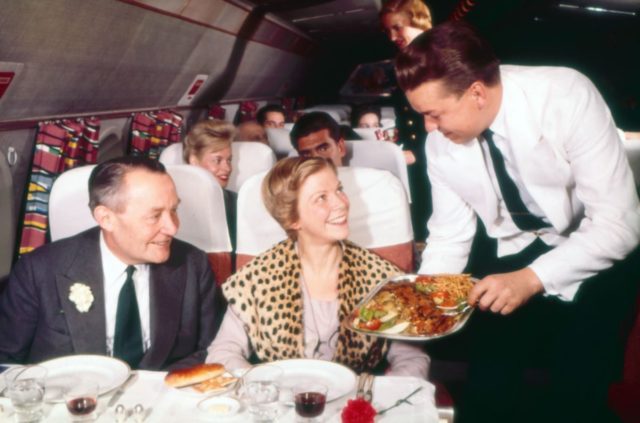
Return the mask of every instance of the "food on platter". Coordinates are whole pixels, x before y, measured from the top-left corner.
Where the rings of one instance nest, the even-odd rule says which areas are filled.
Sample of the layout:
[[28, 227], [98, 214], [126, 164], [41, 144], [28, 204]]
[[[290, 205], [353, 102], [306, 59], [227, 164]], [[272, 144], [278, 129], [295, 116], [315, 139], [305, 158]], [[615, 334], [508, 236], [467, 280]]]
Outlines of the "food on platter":
[[471, 276], [462, 274], [444, 274], [440, 275], [406, 275], [393, 278], [378, 288], [360, 304], [351, 317], [351, 325], [353, 329], [384, 335], [402, 335], [423, 337], [432, 337], [450, 333], [458, 328], [460, 322], [468, 317], [470, 311], [456, 315], [447, 315], [440, 307], [453, 307], [464, 306], [469, 292], [473, 284]]
[[237, 378], [229, 376], [222, 364], [214, 363], [202, 364], [192, 367], [171, 371], [165, 378], [165, 384], [174, 388], [191, 387], [198, 392], [203, 393], [207, 393], [225, 389], [237, 381]]

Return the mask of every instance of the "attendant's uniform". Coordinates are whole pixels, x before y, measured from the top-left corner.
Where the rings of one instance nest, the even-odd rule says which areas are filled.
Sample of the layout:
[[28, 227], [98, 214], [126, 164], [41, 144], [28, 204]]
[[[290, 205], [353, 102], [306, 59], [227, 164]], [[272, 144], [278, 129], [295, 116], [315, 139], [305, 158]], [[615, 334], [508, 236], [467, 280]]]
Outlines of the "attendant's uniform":
[[[434, 211], [428, 224], [429, 234], [420, 273], [461, 272], [468, 262], [478, 216], [497, 245], [492, 258], [469, 269], [477, 277], [530, 267], [540, 279], [545, 291], [508, 316], [477, 311], [466, 330], [472, 341], [468, 389], [458, 415], [459, 421], [559, 421], [602, 422], [613, 418], [606, 408], [606, 387], [620, 374], [625, 337], [622, 324], [632, 316], [640, 275], [637, 264], [640, 233], [640, 207], [632, 175], [608, 108], [592, 83], [581, 74], [567, 68], [501, 66], [503, 93], [500, 109], [490, 128], [496, 146], [504, 159], [505, 167], [528, 211], [545, 224], [539, 230], [520, 229], [510, 214], [501, 190], [488, 142], [480, 137], [464, 144], [454, 144], [437, 131], [429, 134], [427, 145], [428, 171], [432, 187]], [[551, 400], [536, 403], [533, 410], [522, 410], [522, 369], [541, 360], [549, 365], [552, 379], [550, 385]]]

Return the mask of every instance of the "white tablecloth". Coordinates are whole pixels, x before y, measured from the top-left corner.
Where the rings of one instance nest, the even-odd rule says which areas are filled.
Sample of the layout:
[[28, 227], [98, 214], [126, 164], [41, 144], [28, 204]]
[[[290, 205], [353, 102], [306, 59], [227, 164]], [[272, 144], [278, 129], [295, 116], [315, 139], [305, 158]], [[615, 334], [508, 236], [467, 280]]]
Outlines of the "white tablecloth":
[[[163, 380], [166, 372], [139, 371], [137, 379], [130, 386], [117, 402], [132, 410], [136, 404], [140, 404], [148, 411], [144, 422], [191, 422], [222, 421], [231, 423], [250, 422], [252, 418], [246, 410], [234, 416], [222, 418], [205, 414], [197, 409], [197, 404], [207, 396], [199, 395], [170, 388], [164, 385]], [[392, 405], [399, 399], [404, 397], [420, 386], [424, 388], [411, 398], [412, 405], [404, 404], [377, 418], [375, 422], [406, 422], [427, 423], [438, 422], [437, 412], [434, 401], [434, 386], [426, 381], [411, 377], [384, 377], [375, 377], [373, 403], [374, 407], [379, 410]], [[356, 397], [353, 392], [328, 404], [323, 415], [325, 422], [340, 422], [340, 413], [348, 399]], [[69, 416], [64, 404], [46, 404], [44, 422], [62, 422], [69, 421]], [[111, 393], [99, 398], [97, 423], [115, 421], [115, 406], [107, 408]], [[0, 403], [4, 408], [4, 413], [0, 414], [0, 422], [12, 421], [10, 401], [6, 398], [0, 398]], [[295, 411], [289, 407], [283, 407], [282, 413], [277, 422], [288, 423], [295, 421]], [[131, 417], [126, 421], [132, 423], [136, 421]]]

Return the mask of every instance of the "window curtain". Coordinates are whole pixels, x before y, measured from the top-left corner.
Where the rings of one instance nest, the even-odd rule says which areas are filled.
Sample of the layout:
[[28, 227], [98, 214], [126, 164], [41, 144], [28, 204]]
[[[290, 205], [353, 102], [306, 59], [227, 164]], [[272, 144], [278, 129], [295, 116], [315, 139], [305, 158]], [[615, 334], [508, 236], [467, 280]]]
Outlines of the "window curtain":
[[225, 120], [226, 114], [226, 110], [219, 104], [215, 104], [211, 106], [210, 107], [208, 113], [208, 119], [223, 120]]
[[236, 126], [237, 125], [244, 122], [256, 120], [256, 118], [258, 107], [258, 103], [254, 101], [242, 101], [233, 122]]
[[52, 122], [43, 122], [39, 124], [27, 193], [19, 249], [20, 255], [30, 252], [47, 242], [48, 216], [48, 205], [51, 188], [57, 176], [67, 170], [83, 164], [95, 164], [97, 160], [100, 120], [96, 118], [88, 118], [73, 120], [68, 119]]
[[153, 112], [142, 112], [134, 114], [132, 120], [130, 138], [130, 154], [134, 156], [144, 156], [156, 160], [159, 158], [160, 154], [165, 147], [171, 144], [181, 141], [183, 117], [178, 113], [171, 111], [155, 111]]

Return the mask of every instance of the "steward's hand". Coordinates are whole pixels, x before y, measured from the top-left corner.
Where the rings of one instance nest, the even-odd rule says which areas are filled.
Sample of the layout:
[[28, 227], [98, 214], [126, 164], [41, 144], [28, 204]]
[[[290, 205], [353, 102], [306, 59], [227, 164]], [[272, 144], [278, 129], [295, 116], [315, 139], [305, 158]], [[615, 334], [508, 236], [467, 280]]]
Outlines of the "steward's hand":
[[468, 299], [469, 304], [476, 305], [482, 310], [489, 310], [494, 313], [509, 314], [525, 303], [534, 295], [544, 290], [543, 285], [533, 270], [529, 268], [525, 268], [514, 272], [490, 275], [479, 281], [472, 289], [469, 294]]

